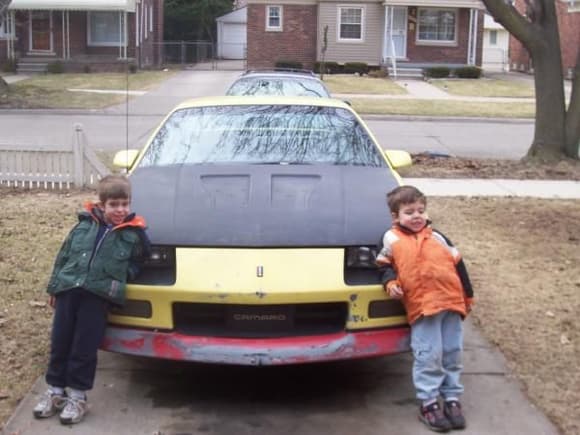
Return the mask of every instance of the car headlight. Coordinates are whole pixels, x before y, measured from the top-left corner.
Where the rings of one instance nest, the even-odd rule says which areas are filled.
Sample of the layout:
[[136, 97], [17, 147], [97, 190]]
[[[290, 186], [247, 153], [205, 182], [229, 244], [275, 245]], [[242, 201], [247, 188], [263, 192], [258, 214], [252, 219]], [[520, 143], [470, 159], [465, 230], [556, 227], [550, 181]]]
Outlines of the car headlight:
[[146, 267], [165, 268], [173, 266], [175, 262], [175, 248], [171, 247], [163, 246], [151, 246], [150, 255], [145, 261]]
[[359, 247], [350, 247], [346, 249], [346, 268], [371, 269], [377, 269], [376, 263], [375, 263], [378, 251], [376, 247], [361, 246]]
[[149, 256], [145, 258], [139, 273], [131, 282], [135, 284], [156, 285], [173, 285], [176, 280], [176, 270], [175, 247], [152, 245]]

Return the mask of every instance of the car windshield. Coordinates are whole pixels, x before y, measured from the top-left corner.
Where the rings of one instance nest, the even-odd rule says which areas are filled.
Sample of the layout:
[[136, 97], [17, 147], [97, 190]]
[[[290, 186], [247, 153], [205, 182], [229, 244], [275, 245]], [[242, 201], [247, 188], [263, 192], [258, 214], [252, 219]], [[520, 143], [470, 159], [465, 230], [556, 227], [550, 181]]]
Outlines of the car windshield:
[[235, 95], [242, 96], [253, 95], [264, 96], [268, 95], [307, 96], [330, 97], [329, 93], [322, 84], [315, 80], [309, 79], [277, 78], [247, 78], [236, 81], [228, 91], [227, 95]]
[[371, 166], [378, 167], [386, 165], [380, 151], [366, 131], [351, 112], [341, 108], [295, 105], [239, 105], [191, 108], [178, 110], [171, 115], [160, 129], [145, 152], [139, 166], [163, 166], [179, 164], [238, 163], [261, 164], [325, 164]]

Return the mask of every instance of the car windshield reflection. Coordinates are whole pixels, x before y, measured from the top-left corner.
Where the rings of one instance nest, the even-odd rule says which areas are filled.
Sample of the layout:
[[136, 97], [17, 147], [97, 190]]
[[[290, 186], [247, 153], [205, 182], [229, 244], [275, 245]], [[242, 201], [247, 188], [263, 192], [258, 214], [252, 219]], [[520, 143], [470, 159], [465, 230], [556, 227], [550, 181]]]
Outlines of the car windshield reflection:
[[157, 133], [139, 164], [140, 167], [185, 164], [240, 163], [249, 164], [322, 164], [382, 167], [386, 164], [374, 142], [352, 113], [342, 108], [294, 105], [239, 105], [235, 106], [220, 106], [180, 109], [172, 114]]
[[321, 84], [314, 80], [297, 80], [286, 78], [282, 79], [268, 78], [250, 78], [238, 80], [227, 92], [228, 95], [249, 96], [280, 96], [284, 95], [289, 96], [305, 96], [328, 97], [330, 96], [326, 90]]

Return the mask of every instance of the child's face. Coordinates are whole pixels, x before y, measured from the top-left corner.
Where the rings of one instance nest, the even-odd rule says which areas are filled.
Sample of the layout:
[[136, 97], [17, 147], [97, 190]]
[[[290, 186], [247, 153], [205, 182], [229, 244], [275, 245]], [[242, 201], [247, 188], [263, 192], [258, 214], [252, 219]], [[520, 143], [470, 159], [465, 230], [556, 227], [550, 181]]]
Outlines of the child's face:
[[417, 232], [423, 229], [427, 222], [428, 218], [426, 207], [422, 202], [418, 201], [415, 202], [401, 205], [398, 213], [392, 213], [393, 221], [415, 232]]
[[130, 199], [117, 198], [119, 199], [108, 199], [105, 203], [101, 203], [100, 206], [102, 210], [104, 215], [104, 219], [107, 224], [118, 225], [123, 222], [125, 218], [129, 215], [130, 211]]

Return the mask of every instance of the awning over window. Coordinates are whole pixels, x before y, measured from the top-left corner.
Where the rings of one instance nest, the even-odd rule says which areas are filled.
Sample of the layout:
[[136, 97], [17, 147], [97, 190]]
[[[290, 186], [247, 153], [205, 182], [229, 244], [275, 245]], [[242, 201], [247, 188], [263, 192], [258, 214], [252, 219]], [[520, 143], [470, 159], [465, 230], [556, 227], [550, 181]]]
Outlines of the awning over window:
[[485, 9], [483, 3], [478, 0], [384, 0], [382, 5], [389, 6], [410, 6], [427, 7], [450, 8], [460, 8], [481, 9]]
[[135, 6], [136, 0], [13, 0], [9, 6], [9, 10], [72, 10], [95, 11], [120, 11], [135, 12]]

